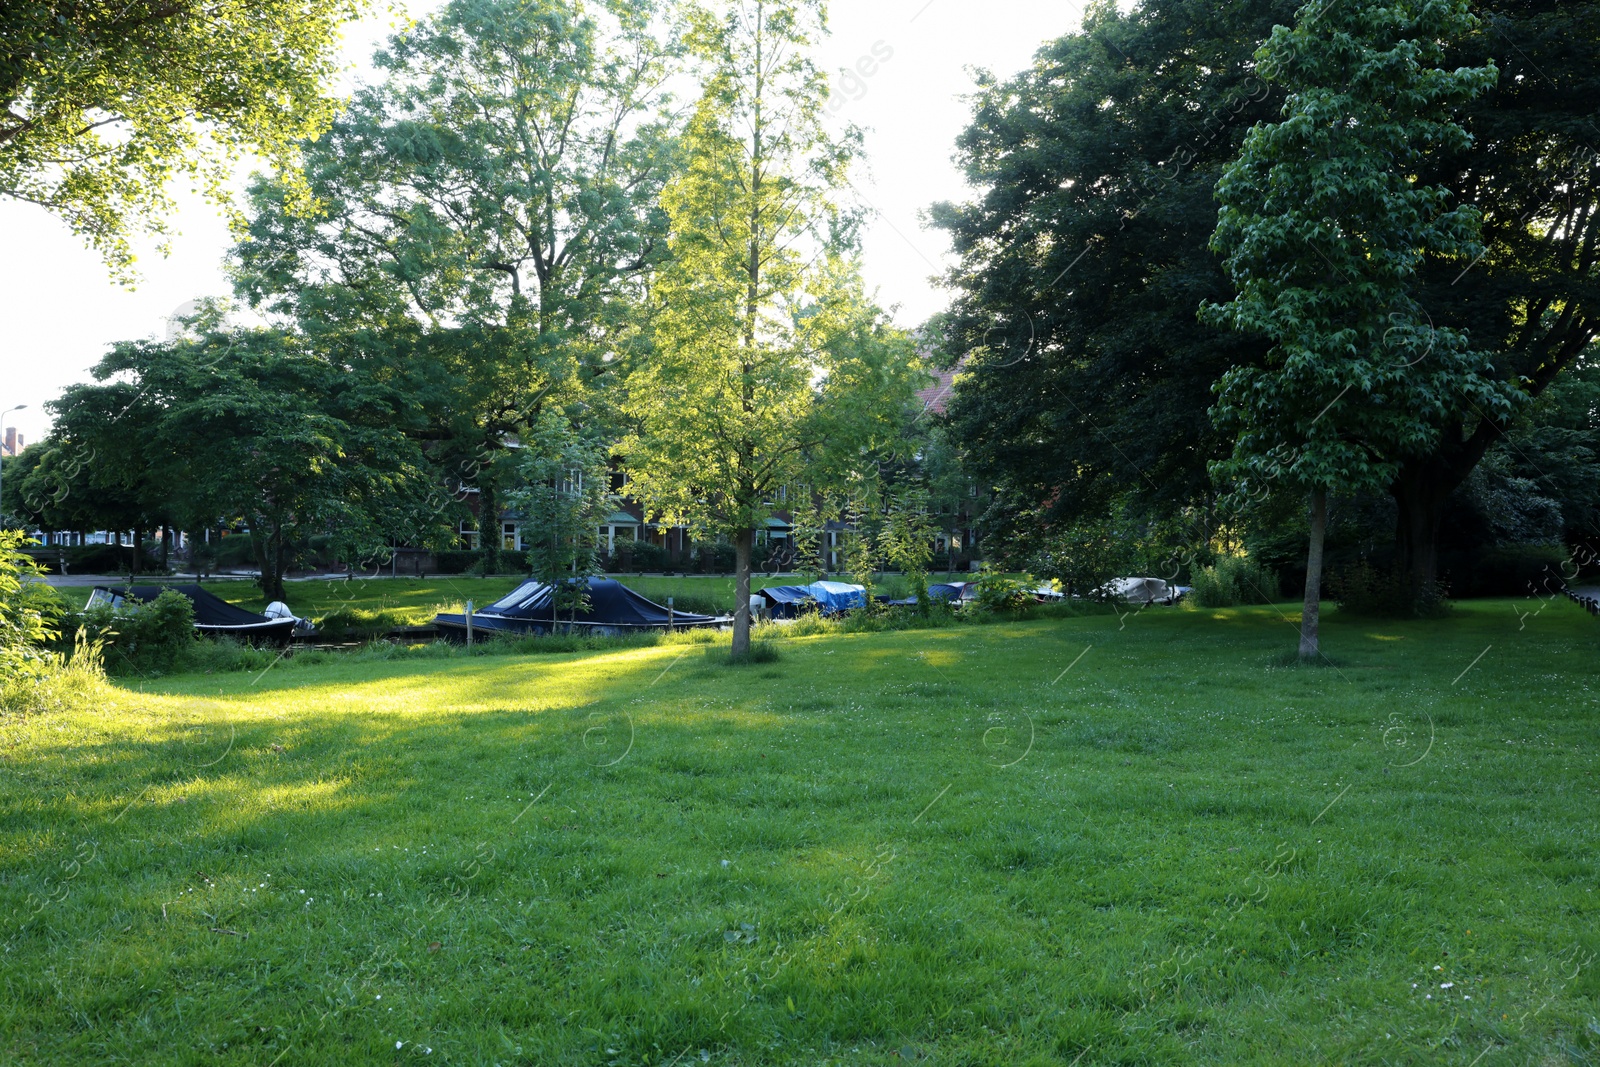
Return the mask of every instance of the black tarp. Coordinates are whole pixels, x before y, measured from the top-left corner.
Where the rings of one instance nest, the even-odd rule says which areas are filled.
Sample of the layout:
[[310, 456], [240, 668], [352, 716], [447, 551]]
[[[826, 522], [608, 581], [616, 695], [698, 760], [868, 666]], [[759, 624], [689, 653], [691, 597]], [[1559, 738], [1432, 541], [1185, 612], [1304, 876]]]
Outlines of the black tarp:
[[148, 585], [116, 589], [96, 587], [89, 604], [108, 602], [118, 607], [123, 600], [144, 603], [152, 602], [164, 591], [170, 589], [183, 595], [193, 603], [195, 628], [202, 633], [241, 636], [290, 637], [297, 622], [293, 619], [273, 619], [230, 604], [198, 585]]
[[794, 618], [799, 612], [813, 609], [817, 603], [809, 587], [798, 585], [769, 586], [754, 592], [767, 601], [770, 615], [774, 618]]
[[[653, 602], [614, 580], [596, 577], [588, 579], [589, 607], [573, 616], [569, 607], [556, 610], [558, 630], [572, 622], [586, 632], [615, 633], [644, 629], [677, 628], [700, 627], [725, 623], [726, 618], [677, 611], [670, 614], [667, 608]], [[473, 615], [473, 629], [489, 632], [547, 633], [552, 623], [552, 592], [549, 586], [531, 579], [497, 602], [476, 610]], [[465, 614], [445, 613], [435, 617], [435, 625], [448, 634], [464, 633], [466, 624]]]

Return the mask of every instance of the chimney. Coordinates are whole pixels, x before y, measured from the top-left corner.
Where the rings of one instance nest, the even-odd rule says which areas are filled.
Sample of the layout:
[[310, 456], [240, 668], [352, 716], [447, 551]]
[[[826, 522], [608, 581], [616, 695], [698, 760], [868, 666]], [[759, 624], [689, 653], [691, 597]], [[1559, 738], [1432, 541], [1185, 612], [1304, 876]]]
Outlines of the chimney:
[[21, 446], [18, 440], [15, 427], [7, 427], [5, 433], [5, 439], [4, 448], [6, 455], [16, 456]]

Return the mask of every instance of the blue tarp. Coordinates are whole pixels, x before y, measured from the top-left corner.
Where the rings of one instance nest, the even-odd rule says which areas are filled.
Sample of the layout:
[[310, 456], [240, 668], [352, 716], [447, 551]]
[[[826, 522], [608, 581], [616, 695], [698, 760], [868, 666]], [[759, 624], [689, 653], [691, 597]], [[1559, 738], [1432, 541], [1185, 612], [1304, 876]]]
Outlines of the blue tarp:
[[836, 582], [823, 581], [804, 586], [796, 585], [774, 586], [758, 590], [757, 594], [766, 600], [774, 618], [789, 618], [815, 604], [816, 609], [828, 615], [865, 606], [865, 592], [862, 586]]
[[837, 582], [819, 581], [804, 588], [819, 605], [824, 612], [841, 612], [865, 606], [865, 591], [863, 586]]

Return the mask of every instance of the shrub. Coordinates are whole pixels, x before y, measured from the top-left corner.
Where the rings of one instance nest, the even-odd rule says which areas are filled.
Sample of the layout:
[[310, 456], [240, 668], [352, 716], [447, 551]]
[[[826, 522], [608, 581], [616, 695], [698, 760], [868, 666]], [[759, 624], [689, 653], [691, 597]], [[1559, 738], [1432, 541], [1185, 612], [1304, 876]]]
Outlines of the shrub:
[[1437, 618], [1449, 614], [1450, 606], [1442, 586], [1438, 582], [1416, 594], [1407, 576], [1392, 570], [1381, 570], [1362, 560], [1343, 568], [1329, 580], [1329, 589], [1341, 612], [1355, 616], [1379, 618]]
[[1190, 598], [1196, 605], [1206, 608], [1228, 607], [1244, 604], [1260, 604], [1271, 603], [1279, 593], [1279, 582], [1276, 574], [1252, 558], [1224, 556], [1219, 558], [1214, 566], [1198, 568], [1192, 573]]
[[101, 640], [106, 647], [105, 661], [107, 672], [116, 675], [135, 674], [152, 675], [170, 672], [184, 661], [199, 637], [194, 629], [193, 604], [187, 597], [171, 589], [163, 591], [154, 601], [140, 604], [125, 603], [120, 609], [103, 604], [67, 618], [63, 637], [75, 643], [84, 640]]
[[464, 574], [475, 565], [481, 562], [482, 554], [476, 550], [464, 549], [437, 550], [434, 554], [436, 573], [457, 575]]
[[1457, 595], [1478, 597], [1548, 595], [1563, 588], [1562, 574], [1571, 572], [1564, 548], [1554, 545], [1529, 544], [1504, 546], [1486, 549], [1460, 564], [1453, 560], [1448, 568], [1452, 588]]
[[0, 682], [24, 679], [51, 663], [47, 645], [58, 637], [58, 625], [66, 605], [55, 591], [41, 581], [42, 568], [22, 550], [29, 541], [21, 531], [0, 531]]
[[985, 564], [976, 583], [976, 601], [972, 605], [984, 611], [1015, 613], [1026, 611], [1036, 604], [1033, 592], [1040, 583], [1026, 575], [1016, 578], [1009, 577]]
[[51, 652], [32, 663], [24, 673], [0, 678], [0, 718], [53, 712], [105, 705], [112, 695], [106, 683], [101, 658], [102, 646], [80, 634], [77, 646], [69, 656]]
[[702, 573], [715, 574], [725, 574], [733, 571], [735, 567], [735, 551], [733, 546], [725, 541], [699, 545], [695, 551], [696, 564]]
[[628, 558], [627, 568], [636, 573], [649, 571], [658, 572], [669, 569], [672, 565], [670, 553], [665, 547], [642, 541], [636, 541], [629, 545], [626, 554]]

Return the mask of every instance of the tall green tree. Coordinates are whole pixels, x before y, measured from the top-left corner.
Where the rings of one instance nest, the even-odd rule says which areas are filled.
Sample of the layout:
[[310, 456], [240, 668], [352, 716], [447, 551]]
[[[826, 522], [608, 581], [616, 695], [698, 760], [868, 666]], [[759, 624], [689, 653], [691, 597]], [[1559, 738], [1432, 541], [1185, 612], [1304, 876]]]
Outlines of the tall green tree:
[[[1031, 68], [1011, 79], [981, 82], [971, 125], [957, 145], [977, 198], [933, 211], [958, 253], [946, 351], [968, 358], [950, 409], [953, 432], [974, 472], [999, 489], [990, 523], [1011, 535], [1027, 535], [1120, 510], [1133, 517], [1168, 518], [1184, 507], [1227, 523], [1206, 470], [1232, 447], [1205, 416], [1216, 380], [1231, 366], [1261, 363], [1266, 351], [1259, 339], [1209, 326], [1190, 315], [1195, 303], [1227, 300], [1231, 285], [1208, 241], [1216, 225], [1215, 183], [1252, 124], [1275, 116], [1284, 88], [1261, 77], [1253, 53], [1275, 24], [1290, 24], [1301, 0], [1261, 0], [1220, 6], [1198, 0], [1144, 0], [1121, 14], [1111, 4], [1092, 4], [1082, 30], [1045, 45]], [[1467, 330], [1494, 358], [1498, 378], [1528, 397], [1550, 386], [1593, 338], [1600, 295], [1600, 126], [1590, 102], [1600, 94], [1600, 3], [1595, 0], [1479, 0], [1480, 23], [1448, 43], [1448, 67], [1496, 64], [1503, 74], [1495, 87], [1451, 109], [1474, 138], [1458, 151], [1439, 150], [1420, 163], [1425, 184], [1447, 184], [1482, 213], [1485, 255], [1468, 270], [1453, 256], [1426, 257], [1416, 297], [1437, 326]], [[1510, 431], [1496, 410], [1450, 412], [1431, 452], [1406, 459], [1388, 490], [1396, 502], [1395, 547], [1419, 587], [1434, 579], [1442, 504], [1491, 444]]]
[[638, 427], [623, 447], [632, 482], [630, 491], [666, 522], [686, 522], [730, 537], [736, 556], [735, 656], [748, 649], [751, 560], [755, 529], [774, 511], [779, 486], [804, 483], [822, 490], [861, 467], [864, 455], [898, 437], [916, 381], [912, 343], [865, 298], [853, 262], [857, 220], [841, 197], [859, 137], [832, 138], [821, 123], [827, 82], [808, 55], [824, 30], [824, 6], [815, 0], [745, 0], [718, 14], [697, 10], [689, 42], [703, 68], [704, 88], [684, 136], [684, 173], [665, 188], [662, 200], [670, 219], [670, 257], [652, 289], [651, 350], [639, 360], [629, 380], [626, 410]]
[[879, 551], [886, 562], [900, 570], [912, 588], [919, 612], [926, 615], [929, 607], [928, 592], [928, 573], [932, 561], [935, 526], [929, 514], [930, 495], [925, 487], [915, 484], [898, 486], [890, 494], [887, 508], [877, 540]]
[[664, 249], [660, 188], [672, 170], [674, 115], [667, 83], [679, 67], [671, 13], [635, 0], [454, 0], [397, 38], [376, 59], [384, 81], [358, 93], [327, 135], [307, 147], [305, 177], [323, 210], [315, 219], [286, 209], [282, 187], [266, 182], [256, 189], [251, 239], [237, 248], [241, 292], [253, 303], [290, 319], [324, 351], [342, 351], [349, 360], [383, 364], [417, 395], [422, 423], [412, 431], [479, 493], [486, 568], [496, 567], [500, 539], [489, 534], [498, 517], [502, 479], [515, 467], [500, 455], [519, 430], [546, 410], [571, 410], [582, 399], [591, 420], [605, 417], [604, 385], [635, 336], [644, 285]]
[[273, 330], [216, 331], [172, 342], [135, 342], [116, 345], [93, 371], [104, 384], [77, 386], [52, 406], [65, 425], [92, 425], [95, 420], [79, 417], [132, 395], [119, 418], [103, 420], [100, 435], [88, 439], [98, 454], [114, 455], [117, 446], [136, 447], [146, 481], [164, 494], [167, 506], [189, 530], [239, 522], [250, 529], [263, 592], [269, 600], [287, 600], [284, 575], [313, 536], [327, 536], [335, 549], [351, 560], [399, 541], [441, 544], [453, 535], [449, 515], [429, 511], [433, 524], [417, 528], [410, 521], [439, 479], [416, 445], [396, 429], [411, 399], [391, 386], [309, 351], [301, 338]]
[[[1447, 182], [1482, 214], [1482, 255], [1467, 268], [1449, 257], [1430, 257], [1423, 269], [1419, 300], [1438, 325], [1469, 330], [1477, 343], [1493, 352], [1497, 376], [1524, 399], [1535, 400], [1575, 368], [1600, 331], [1600, 123], [1593, 102], [1600, 97], [1600, 3], [1595, 0], [1481, 0], [1473, 5], [1481, 20], [1471, 31], [1449, 41], [1448, 67], [1495, 64], [1502, 73], [1495, 86], [1457, 110], [1473, 143], [1424, 162], [1424, 182]], [[1406, 458], [1389, 490], [1396, 504], [1395, 558], [1417, 588], [1437, 577], [1441, 524], [1451, 496], [1487, 454], [1521, 433], [1525, 418], [1500, 409], [1470, 407], [1449, 412], [1431, 449]], [[1531, 407], [1536, 423], [1549, 409], [1536, 404]], [[1590, 526], [1587, 537], [1600, 536], [1600, 526]]]
[[1205, 417], [1213, 384], [1228, 367], [1260, 361], [1265, 348], [1258, 340], [1202, 325], [1192, 314], [1199, 302], [1224, 300], [1232, 293], [1219, 259], [1205, 245], [1216, 224], [1215, 183], [1252, 124], [1272, 117], [1284, 93], [1258, 76], [1251, 54], [1277, 23], [1289, 23], [1300, 0], [1251, 0], [1221, 7], [1207, 0], [1146, 0], [1123, 13], [1112, 3], [1090, 4], [1081, 30], [1043, 45], [1028, 68], [1007, 80], [981, 73], [970, 127], [957, 139], [956, 154], [976, 195], [968, 202], [935, 204], [930, 219], [949, 234], [958, 261], [946, 279], [954, 298], [937, 331], [940, 348], [963, 363], [948, 408], [949, 434], [970, 474], [997, 493], [983, 525], [998, 546], [1117, 511], [1164, 518], [1185, 504], [1204, 504], [1213, 493], [1206, 464], [1227, 454], [1226, 443]]
[[611, 488], [608, 450], [604, 444], [578, 435], [564, 416], [549, 411], [521, 437], [524, 450], [517, 463], [523, 485], [507, 494], [508, 504], [522, 517], [528, 563], [533, 577], [551, 586], [552, 634], [559, 610], [566, 609], [572, 618], [587, 606], [587, 579], [601, 573], [601, 525], [617, 503]]
[[0, 8], [0, 195], [40, 205], [58, 216], [102, 254], [116, 273], [127, 279], [133, 260], [127, 239], [137, 229], [165, 234], [164, 214], [173, 206], [166, 191], [173, 174], [185, 174], [219, 204], [230, 205], [226, 184], [241, 153], [255, 152], [284, 176], [293, 201], [304, 208], [305, 184], [296, 178], [300, 142], [326, 129], [337, 107], [326, 91], [337, 59], [338, 27], [365, 7], [359, 0], [16, 0]]
[[1231, 479], [1279, 481], [1310, 496], [1310, 543], [1299, 655], [1318, 656], [1321, 567], [1329, 492], [1382, 489], [1392, 481], [1401, 461], [1432, 446], [1443, 418], [1469, 405], [1510, 410], [1510, 401], [1491, 376], [1492, 366], [1464, 331], [1431, 328], [1415, 293], [1424, 254], [1456, 257], [1464, 267], [1479, 253], [1477, 212], [1453, 202], [1449, 189], [1417, 182], [1416, 170], [1434, 151], [1464, 149], [1469, 136], [1452, 118], [1452, 109], [1494, 84], [1495, 67], [1444, 69], [1442, 41], [1458, 38], [1476, 25], [1465, 0], [1346, 0], [1338, 5], [1304, 7], [1293, 29], [1279, 26], [1257, 55], [1263, 74], [1289, 91], [1279, 122], [1256, 125], [1217, 186], [1221, 209], [1212, 247], [1222, 254], [1238, 293], [1230, 302], [1203, 307], [1202, 318], [1269, 342], [1267, 365], [1234, 367], [1218, 382], [1215, 418], [1236, 443], [1223, 475]]

